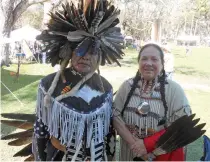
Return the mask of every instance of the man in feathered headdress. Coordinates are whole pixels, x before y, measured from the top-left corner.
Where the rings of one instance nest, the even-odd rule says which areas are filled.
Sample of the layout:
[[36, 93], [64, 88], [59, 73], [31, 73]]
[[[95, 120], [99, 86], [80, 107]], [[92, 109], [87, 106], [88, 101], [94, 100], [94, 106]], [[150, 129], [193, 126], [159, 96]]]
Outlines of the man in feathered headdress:
[[[54, 74], [51, 74], [41, 80], [38, 90], [38, 95], [36, 113], [37, 119], [34, 125], [34, 130], [33, 143], [32, 147], [35, 160], [59, 161], [63, 159], [75, 161], [76, 160], [80, 161], [85, 160], [98, 161], [107, 160], [107, 157], [114, 155], [114, 136], [110, 121], [112, 112], [112, 87], [107, 80], [100, 76], [99, 69], [99, 65], [111, 64], [115, 62], [120, 65], [117, 59], [121, 59], [123, 54], [122, 49], [123, 38], [120, 32], [120, 28], [115, 27], [119, 22], [118, 16], [120, 12], [112, 5], [105, 0], [80, 0], [77, 7], [72, 3], [62, 4], [63, 10], [50, 13], [51, 19], [47, 25], [48, 29], [43, 32], [36, 38], [44, 44], [43, 52], [46, 52], [48, 58], [52, 65], [59, 64], [61, 65], [60, 71]], [[66, 68], [69, 63], [70, 61], [70, 68]], [[94, 72], [98, 69], [98, 74]]]

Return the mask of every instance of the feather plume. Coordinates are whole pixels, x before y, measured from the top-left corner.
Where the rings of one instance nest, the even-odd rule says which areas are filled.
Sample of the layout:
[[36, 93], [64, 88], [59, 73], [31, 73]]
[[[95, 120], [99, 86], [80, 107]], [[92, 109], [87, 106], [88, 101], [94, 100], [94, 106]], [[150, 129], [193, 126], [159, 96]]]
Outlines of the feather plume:
[[[45, 48], [43, 48], [43, 52], [47, 52], [47, 60], [51, 62], [52, 66], [58, 63], [62, 62], [65, 56], [69, 58], [69, 56], [65, 54], [64, 49], [66, 42], [71, 42], [71, 51], [74, 51], [76, 48], [81, 50], [79, 47], [83, 44], [87, 44], [86, 38], [101, 39], [99, 38], [105, 37], [107, 41], [103, 43], [108, 46], [108, 50], [103, 48], [102, 52], [102, 64], [106, 63], [106, 58], [108, 63], [113, 62], [113, 61], [118, 63], [116, 59], [120, 59], [123, 54], [122, 47], [117, 44], [123, 43], [123, 38], [120, 33], [120, 28], [115, 27], [119, 22], [118, 16], [120, 11], [112, 5], [106, 0], [80, 0], [76, 7], [73, 2], [62, 4], [62, 10], [57, 11], [49, 13], [51, 19], [47, 25], [49, 29], [36, 38], [44, 43]], [[99, 54], [98, 49], [102, 47], [94, 47], [95, 54]], [[103, 56], [107, 54], [103, 51], [110, 51], [113, 53], [109, 56]], [[81, 52], [84, 53], [85, 49]], [[94, 43], [94, 41], [91, 42]]]
[[69, 2], [68, 4], [67, 2], [66, 7], [67, 14], [72, 23], [72, 25], [73, 23], [76, 28], [78, 27], [75, 25], [74, 19], [74, 15], [73, 15]]
[[72, 54], [72, 52], [71, 47], [69, 42], [67, 42], [60, 48], [59, 53], [59, 57], [65, 59], [69, 60], [71, 58]]
[[24, 160], [25, 161], [34, 161], [34, 157], [32, 153], [29, 157]]
[[35, 114], [23, 114], [17, 113], [19, 114], [11, 113], [2, 113], [1, 116], [5, 118], [12, 119], [26, 120], [26, 121], [34, 123], [32, 122], [35, 122], [35, 117], [36, 119]]
[[103, 23], [106, 19], [107, 21], [107, 18], [111, 16], [113, 13], [115, 9], [114, 5], [111, 5], [109, 4], [110, 7], [106, 10], [104, 17], [102, 21]]
[[13, 146], [21, 146], [32, 142], [32, 135], [31, 137], [27, 137], [14, 140], [8, 143], [8, 145]]
[[[61, 11], [55, 11], [55, 15], [56, 15], [63, 20], [66, 20], [65, 13], [64, 15], [65, 10]], [[67, 23], [69, 23], [68, 20]], [[70, 24], [71, 24], [71, 23], [70, 22]]]
[[79, 14], [79, 17], [81, 25], [85, 31], [88, 31], [88, 24], [83, 12], [82, 11], [81, 9], [78, 10]]
[[107, 59], [107, 61], [108, 59], [110, 63], [116, 62], [118, 65], [119, 66], [120, 66], [122, 65], [118, 62], [117, 57], [115, 54], [116, 53], [114, 53], [107, 47], [106, 46], [103, 42], [101, 42], [101, 46], [104, 52], [104, 54]]
[[120, 13], [120, 11], [118, 11], [115, 13], [102, 23], [100, 24], [98, 28], [97, 33], [99, 33], [103, 30], [107, 28], [116, 20]]
[[0, 139], [5, 140], [19, 138], [32, 137], [33, 133], [33, 129], [30, 129], [22, 132], [10, 134], [3, 137]]
[[29, 129], [33, 128], [33, 124], [25, 121], [11, 120], [1, 120], [0, 119], [1, 123], [11, 126], [22, 129]]
[[80, 21], [78, 12], [74, 4], [71, 2], [71, 7], [70, 5], [72, 14], [73, 15], [74, 23], [77, 29], [81, 30], [82, 28], [81, 24], [80, 26]]
[[[50, 59], [50, 61], [53, 68], [56, 64], [58, 64], [60, 59], [58, 55], [56, 55], [56, 56]], [[57, 50], [57, 52], [58, 52], [58, 51]]]
[[73, 30], [76, 29], [75, 26], [64, 19], [62, 19], [60, 13], [57, 12], [57, 14], [53, 14], [51, 11], [50, 14], [49, 14], [53, 20], [58, 21], [58, 22], [64, 24], [62, 25], [66, 25], [69, 29]]
[[114, 32], [114, 33], [118, 33], [121, 34], [120, 31], [121, 33], [121, 29], [118, 27], [114, 27], [110, 28], [103, 32], [101, 32], [97, 35], [100, 35], [98, 36], [107, 35]]
[[104, 12], [103, 11], [99, 11], [95, 18], [93, 20], [91, 24], [90, 32], [93, 34], [96, 33], [98, 26], [103, 18], [104, 14]]
[[87, 17], [88, 19], [88, 14], [87, 16], [89, 9], [90, 5], [89, 5], [91, 1], [92, 0], [85, 0], [85, 3], [83, 9], [84, 16], [86, 17], [86, 20], [88, 20]]
[[104, 38], [101, 39], [103, 43], [113, 51], [115, 52], [118, 59], [122, 59], [122, 57], [120, 55], [119, 51], [108, 41]]
[[163, 152], [170, 152], [181, 147], [183, 147], [188, 144], [194, 141], [204, 134], [205, 132], [205, 131], [201, 129], [205, 126], [205, 124], [195, 125], [198, 123], [199, 119], [191, 120], [194, 118], [194, 114], [193, 116], [184, 116], [178, 119], [173, 123], [169, 127], [166, 132], [162, 135], [156, 144], [156, 148], [155, 154], [158, 155], [158, 151], [157, 150], [163, 150]]
[[15, 154], [13, 157], [22, 156], [28, 156], [32, 154], [32, 143], [29, 144]]
[[120, 37], [118, 38], [111, 36], [105, 36], [106, 39], [112, 41], [110, 42], [119, 43], [123, 43], [124, 41], [125, 40]]

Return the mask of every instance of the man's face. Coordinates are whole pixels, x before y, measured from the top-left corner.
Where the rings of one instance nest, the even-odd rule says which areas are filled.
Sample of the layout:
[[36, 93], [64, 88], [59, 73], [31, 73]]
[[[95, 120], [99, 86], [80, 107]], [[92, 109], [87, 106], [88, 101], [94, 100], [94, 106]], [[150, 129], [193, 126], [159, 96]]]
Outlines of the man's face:
[[86, 74], [85, 75], [96, 70], [97, 66], [98, 59], [98, 55], [92, 55], [90, 52], [92, 51], [90, 50], [83, 56], [78, 56], [74, 53], [73, 53], [71, 61], [71, 65], [73, 66], [76, 71], [82, 74]]

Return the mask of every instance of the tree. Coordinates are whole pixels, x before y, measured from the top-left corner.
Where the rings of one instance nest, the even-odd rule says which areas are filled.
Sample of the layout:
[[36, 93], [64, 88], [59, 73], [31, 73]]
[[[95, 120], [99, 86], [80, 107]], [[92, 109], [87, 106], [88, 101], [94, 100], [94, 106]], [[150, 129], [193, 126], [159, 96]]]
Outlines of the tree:
[[[42, 25], [43, 18], [44, 14], [44, 5], [40, 5], [42, 4], [38, 5], [34, 5], [28, 8], [19, 18], [16, 22], [14, 26], [13, 25], [13, 30], [16, 29], [20, 28], [26, 25], [27, 24], [28, 24], [33, 27], [39, 30], [41, 29]], [[38, 11], [40, 12], [37, 12]]]
[[[10, 34], [12, 30], [15, 23], [18, 19], [27, 9], [29, 7], [32, 5], [45, 2], [49, 0], [0, 0], [0, 8], [1, 22], [0, 31], [3, 38], [6, 37], [6, 38], [10, 37]], [[3, 64], [1, 61], [1, 64], [9, 65], [9, 45], [7, 44], [3, 45], [5, 46], [0, 47], [0, 52], [3, 59]]]
[[121, 17], [122, 25], [125, 30], [125, 34], [131, 35], [139, 39], [144, 39], [148, 40], [151, 36], [152, 24], [158, 20], [161, 22], [161, 35], [165, 38], [173, 40], [177, 38], [177, 36], [184, 34], [189, 35], [198, 35], [203, 38], [210, 33], [210, 0], [115, 0], [118, 6], [122, 6], [121, 8], [122, 12]]

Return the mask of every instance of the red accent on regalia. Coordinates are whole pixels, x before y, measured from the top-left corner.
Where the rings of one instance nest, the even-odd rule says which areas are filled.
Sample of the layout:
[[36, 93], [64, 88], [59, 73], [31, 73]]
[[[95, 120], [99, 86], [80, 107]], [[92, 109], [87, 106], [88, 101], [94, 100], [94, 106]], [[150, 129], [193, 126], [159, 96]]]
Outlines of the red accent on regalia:
[[[182, 148], [180, 148], [170, 153], [158, 156], [153, 160], [156, 161], [184, 161], [184, 149]], [[154, 148], [156, 143], [162, 134], [163, 135], [165, 132], [165, 130], [162, 130], [149, 137], [145, 138], [144, 139], [144, 143], [148, 153], [153, 151], [156, 148]]]

